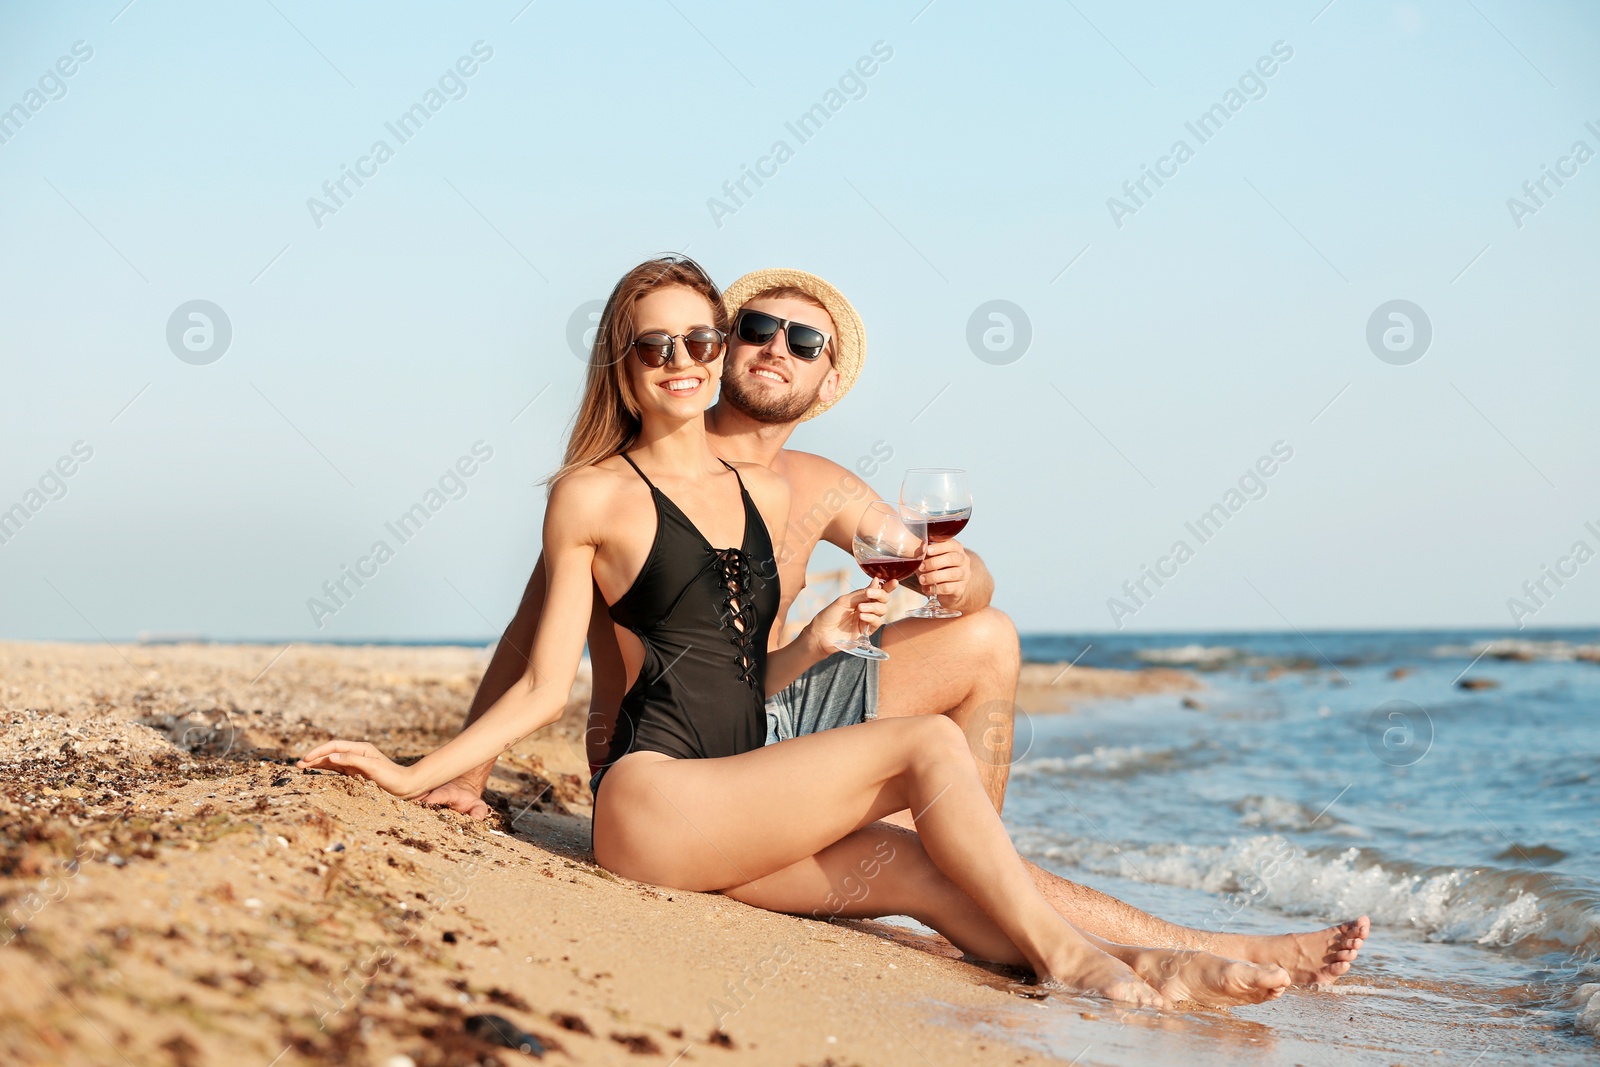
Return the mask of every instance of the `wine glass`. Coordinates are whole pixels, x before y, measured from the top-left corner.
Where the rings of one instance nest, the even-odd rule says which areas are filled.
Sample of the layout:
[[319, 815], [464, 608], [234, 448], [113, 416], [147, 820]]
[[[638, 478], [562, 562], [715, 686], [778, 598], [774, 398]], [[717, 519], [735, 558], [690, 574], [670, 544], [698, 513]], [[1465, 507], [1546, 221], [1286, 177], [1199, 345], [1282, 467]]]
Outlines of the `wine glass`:
[[[937, 543], [953, 539], [965, 528], [971, 518], [972, 500], [966, 472], [959, 469], [937, 468], [916, 468], [908, 471], [901, 489], [901, 504], [920, 513], [926, 520], [928, 541]], [[923, 618], [956, 618], [963, 612], [943, 606], [935, 592], [921, 608], [909, 613], [906, 617]]]
[[[913, 509], [876, 501], [866, 509], [858, 522], [853, 541], [853, 554], [859, 566], [874, 582], [904, 579], [915, 573], [925, 556], [927, 531], [924, 517]], [[882, 660], [889, 658], [888, 654], [870, 643], [865, 633], [859, 633], [853, 641], [836, 641], [835, 648], [862, 658]]]

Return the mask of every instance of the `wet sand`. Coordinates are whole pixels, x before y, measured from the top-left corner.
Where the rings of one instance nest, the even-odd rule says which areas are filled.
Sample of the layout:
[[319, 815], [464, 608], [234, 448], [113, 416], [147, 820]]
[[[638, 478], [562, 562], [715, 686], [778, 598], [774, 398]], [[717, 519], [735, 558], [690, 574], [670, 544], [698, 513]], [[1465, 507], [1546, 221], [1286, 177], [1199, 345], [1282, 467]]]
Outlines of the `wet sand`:
[[1093, 701], [1202, 690], [1202, 684], [1191, 671], [1157, 667], [1131, 671], [1075, 666], [1064, 663], [1024, 663], [1021, 670], [1017, 704], [1029, 714], [1053, 714], [1071, 711], [1075, 707]]
[[[959, 1064], [1056, 1062], [1019, 1023], [1039, 1007], [1017, 996], [1010, 978], [958, 960], [948, 945], [874, 923], [830, 923], [764, 913], [711, 895], [667, 891], [617, 878], [592, 863], [581, 729], [582, 685], [564, 720], [502, 758], [488, 795], [496, 814], [485, 822], [392, 799], [364, 781], [294, 769], [293, 758], [330, 736], [366, 737], [397, 758], [420, 756], [453, 735], [488, 656], [477, 649], [0, 644], [0, 1025], [0, 1047], [12, 1063], [253, 1064], [445, 1064], [523, 1060], [464, 1035], [466, 1017], [492, 1012], [542, 1039], [556, 1062], [613, 1063]], [[1053, 669], [1022, 703], [1057, 710], [1073, 700], [1175, 684], [1115, 672]], [[1049, 1001], [1062, 1017], [1109, 1011], [1085, 1001]]]

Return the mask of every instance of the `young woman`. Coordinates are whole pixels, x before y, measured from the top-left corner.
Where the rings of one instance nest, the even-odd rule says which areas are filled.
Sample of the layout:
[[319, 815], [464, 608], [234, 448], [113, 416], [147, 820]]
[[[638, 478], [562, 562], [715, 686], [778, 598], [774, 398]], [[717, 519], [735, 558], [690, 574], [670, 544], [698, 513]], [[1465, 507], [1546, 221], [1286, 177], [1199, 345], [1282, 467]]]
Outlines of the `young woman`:
[[[1162, 1007], [1185, 998], [1211, 1003], [1259, 1002], [1289, 985], [1288, 972], [1199, 953], [1117, 946], [1080, 934], [1036, 890], [981, 784], [965, 738], [953, 721], [938, 715], [878, 719], [766, 747], [763, 701], [833, 651], [835, 641], [882, 624], [888, 590], [876, 584], [836, 599], [791, 644], [766, 652], [779, 597], [774, 562], [788, 515], [787, 483], [763, 466], [723, 463], [708, 446], [702, 414], [714, 398], [729, 324], [717, 288], [696, 264], [676, 258], [648, 261], [621, 278], [603, 312], [583, 398], [562, 465], [552, 480], [543, 531], [548, 591], [527, 676], [459, 736], [408, 768], [394, 764], [369, 743], [334, 740], [314, 748], [299, 764], [367, 777], [398, 797], [414, 798], [488, 760], [560, 716], [578, 666], [596, 586], [624, 633], [623, 652], [632, 686], [622, 704], [606, 764], [595, 777], [594, 847], [598, 862], [621, 876], [687, 890], [716, 891], [755, 906], [788, 913], [856, 917], [907, 914], [931, 926], [972, 957], [1030, 968], [1043, 982], [1136, 1005]], [[915, 814], [918, 838], [875, 822], [907, 807]], [[842, 905], [836, 887], [869, 871], [865, 894]]]

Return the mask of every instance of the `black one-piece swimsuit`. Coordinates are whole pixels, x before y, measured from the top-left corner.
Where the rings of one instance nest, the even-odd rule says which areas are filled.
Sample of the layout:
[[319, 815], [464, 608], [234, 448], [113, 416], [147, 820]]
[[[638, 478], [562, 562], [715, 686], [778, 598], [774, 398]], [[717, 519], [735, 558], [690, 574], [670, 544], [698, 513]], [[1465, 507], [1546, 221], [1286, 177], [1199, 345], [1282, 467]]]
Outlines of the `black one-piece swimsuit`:
[[678, 758], [706, 758], [732, 755], [762, 747], [766, 738], [764, 679], [768, 635], [781, 599], [773, 548], [766, 525], [736, 472], [745, 514], [743, 541], [737, 548], [715, 549], [680, 509], [624, 453], [623, 457], [651, 489], [658, 524], [650, 553], [632, 587], [608, 609], [613, 621], [635, 633], [643, 643], [644, 657], [636, 681], [622, 700], [605, 762], [593, 780], [595, 789], [606, 770], [631, 751], [654, 751]]

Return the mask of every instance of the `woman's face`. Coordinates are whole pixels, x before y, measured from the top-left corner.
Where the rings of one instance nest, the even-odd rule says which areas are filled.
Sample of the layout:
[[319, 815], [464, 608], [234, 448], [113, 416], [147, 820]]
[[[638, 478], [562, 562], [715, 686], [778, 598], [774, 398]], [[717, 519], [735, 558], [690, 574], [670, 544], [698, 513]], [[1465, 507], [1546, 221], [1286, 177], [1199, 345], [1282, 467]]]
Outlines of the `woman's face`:
[[634, 396], [644, 419], [654, 414], [677, 420], [684, 420], [703, 413], [711, 404], [722, 372], [722, 355], [708, 364], [696, 363], [688, 353], [683, 337], [697, 327], [708, 327], [714, 322], [714, 314], [708, 302], [699, 294], [689, 289], [675, 286], [650, 292], [638, 301], [634, 310], [635, 329], [633, 339], [655, 331], [674, 337], [672, 360], [659, 368], [647, 367], [638, 357], [636, 348], [631, 348], [625, 358]]

